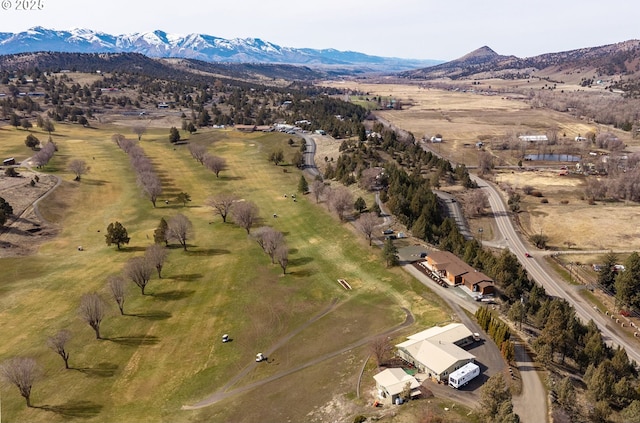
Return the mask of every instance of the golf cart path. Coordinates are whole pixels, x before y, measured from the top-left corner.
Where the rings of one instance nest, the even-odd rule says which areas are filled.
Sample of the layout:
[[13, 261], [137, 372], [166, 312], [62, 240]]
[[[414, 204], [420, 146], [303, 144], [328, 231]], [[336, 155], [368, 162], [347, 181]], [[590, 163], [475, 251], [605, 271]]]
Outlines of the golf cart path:
[[[251, 390], [268, 383], [304, 369], [322, 362], [326, 360], [366, 344], [372, 340], [379, 336], [386, 336], [413, 324], [415, 320], [411, 312], [407, 308], [402, 308], [406, 315], [404, 322], [382, 333], [373, 335], [366, 337], [335, 351], [324, 354], [310, 361], [290, 369], [280, 372], [261, 380], [255, 382], [232, 390], [227, 390], [254, 369], [258, 364], [254, 362], [244, 368], [239, 374], [234, 377], [218, 391], [204, 399], [192, 405], [186, 405], [182, 406], [182, 410], [192, 410], [206, 407], [214, 404], [228, 397], [233, 396]], [[331, 305], [322, 312], [311, 319], [303, 325], [290, 333], [275, 344], [268, 351], [267, 356], [290, 340], [294, 336], [313, 323], [333, 310], [337, 306], [337, 301], [335, 298]]]

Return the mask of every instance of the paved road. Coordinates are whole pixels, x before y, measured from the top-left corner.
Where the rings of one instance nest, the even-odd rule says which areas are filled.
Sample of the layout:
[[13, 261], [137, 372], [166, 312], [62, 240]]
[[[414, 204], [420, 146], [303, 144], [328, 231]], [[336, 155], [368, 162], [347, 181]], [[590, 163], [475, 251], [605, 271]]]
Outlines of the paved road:
[[530, 251], [532, 257], [524, 256], [530, 250], [523, 242], [520, 235], [514, 227], [502, 197], [495, 187], [477, 176], [471, 175], [471, 177], [487, 195], [499, 231], [503, 237], [501, 244], [515, 255], [532, 278], [544, 287], [548, 295], [554, 296], [566, 299], [574, 308], [577, 316], [585, 323], [591, 320], [595, 322], [602, 333], [604, 339], [609, 345], [620, 346], [624, 347], [630, 359], [640, 362], [640, 353], [636, 343], [633, 343], [623, 335], [611, 320], [596, 309], [587, 301], [577, 294], [574, 288], [559, 280], [553, 271], [548, 266], [542, 257], [543, 253]]

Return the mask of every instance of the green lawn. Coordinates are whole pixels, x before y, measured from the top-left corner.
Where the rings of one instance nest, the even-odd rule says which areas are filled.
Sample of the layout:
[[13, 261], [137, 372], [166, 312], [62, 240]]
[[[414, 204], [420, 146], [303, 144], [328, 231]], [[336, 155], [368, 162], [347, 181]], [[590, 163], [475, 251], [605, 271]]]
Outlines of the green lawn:
[[[208, 144], [212, 153], [225, 157], [230, 168], [217, 177], [191, 158], [186, 145], [170, 146], [167, 130], [149, 130], [141, 144], [162, 179], [165, 192], [155, 209], [140, 193], [127, 157], [110, 139], [121, 127], [85, 129], [78, 126], [58, 125], [53, 136], [60, 149], [45, 171], [55, 171], [66, 182], [40, 206], [44, 215], [62, 227], [59, 237], [41, 247], [35, 256], [0, 260], [0, 334], [4, 341], [0, 349], [0, 359], [16, 356], [34, 356], [43, 368], [43, 377], [33, 386], [32, 401], [36, 408], [27, 409], [15, 386], [2, 385], [2, 410], [5, 421], [17, 422], [82, 420], [90, 422], [227, 421], [301, 421], [314, 407], [323, 405], [337, 393], [354, 392], [358, 372], [368, 351], [363, 347], [347, 352], [216, 405], [195, 411], [181, 411], [181, 406], [197, 402], [216, 391], [253, 361], [257, 351], [265, 351], [338, 299], [332, 312], [307, 327], [271, 355], [274, 362], [252, 369], [236, 386], [242, 386], [296, 367], [403, 322], [403, 306], [413, 311], [421, 327], [445, 320], [448, 314], [436, 296], [399, 269], [385, 269], [379, 251], [370, 247], [349, 225], [341, 224], [311, 198], [299, 196], [296, 203], [283, 193], [295, 193], [300, 175], [294, 167], [275, 166], [266, 159], [274, 147], [293, 153], [282, 134], [243, 134], [231, 131], [214, 131], [195, 134], [190, 141]], [[144, 252], [161, 217], [169, 218], [181, 212], [192, 220], [195, 231], [187, 252], [172, 246], [162, 279], [153, 278], [144, 295], [131, 283], [125, 305], [126, 316], [120, 316], [105, 286], [108, 275], [119, 273], [127, 260]], [[284, 232], [290, 250], [290, 264], [285, 276], [243, 229], [220, 220], [206, 204], [206, 198], [225, 190], [258, 204], [264, 224]], [[97, 291], [106, 298], [111, 312], [102, 325], [103, 340], [96, 340], [90, 327], [78, 318], [77, 309], [82, 293]], [[71, 370], [64, 370], [62, 360], [46, 347], [46, 337], [65, 327], [74, 333], [69, 345]], [[25, 131], [4, 128], [0, 154], [27, 157], [30, 152], [24, 145]], [[107, 225], [118, 219], [128, 230], [132, 242], [119, 251], [103, 242]], [[73, 157], [85, 159], [92, 169], [78, 184], [64, 166]], [[193, 199], [185, 208], [174, 199], [183, 190]], [[345, 277], [354, 289], [346, 293], [335, 280]], [[229, 332], [234, 342], [221, 344], [220, 336]]]

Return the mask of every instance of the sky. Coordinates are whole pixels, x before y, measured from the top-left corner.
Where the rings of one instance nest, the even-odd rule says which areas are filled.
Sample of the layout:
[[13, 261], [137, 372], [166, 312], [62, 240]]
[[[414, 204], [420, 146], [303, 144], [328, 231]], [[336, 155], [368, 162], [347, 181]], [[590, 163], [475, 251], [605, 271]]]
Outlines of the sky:
[[[143, 0], [0, 0], [0, 32], [20, 32], [36, 26], [59, 30], [86, 28], [115, 35], [158, 30], [179, 34], [201, 33], [224, 38], [258, 38], [285, 47], [325, 49], [332, 48], [343, 51], [355, 51], [376, 56], [441, 60], [453, 60], [486, 45], [499, 54], [526, 57], [587, 47], [593, 47], [640, 38], [640, 2], [633, 0], [538, 0], [527, 2], [512, 0], [230, 0], [155, 1]], [[35, 10], [16, 10], [19, 4], [36, 4]]]

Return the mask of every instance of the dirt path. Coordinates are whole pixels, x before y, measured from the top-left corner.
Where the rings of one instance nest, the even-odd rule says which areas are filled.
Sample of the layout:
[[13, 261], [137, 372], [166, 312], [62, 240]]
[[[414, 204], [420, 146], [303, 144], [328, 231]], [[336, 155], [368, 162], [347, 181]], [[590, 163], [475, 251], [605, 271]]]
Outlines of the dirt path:
[[[382, 333], [369, 336], [359, 340], [341, 349], [320, 356], [315, 359], [303, 364], [287, 370], [283, 371], [261, 380], [232, 390], [227, 390], [253, 369], [259, 364], [255, 362], [246, 367], [226, 384], [217, 392], [193, 405], [186, 405], [181, 408], [184, 410], [192, 410], [206, 407], [214, 404], [228, 397], [233, 396], [248, 391], [322, 362], [326, 360], [366, 344], [378, 336], [387, 336], [395, 332], [413, 324], [415, 320], [409, 309], [403, 308], [406, 315], [405, 321], [399, 325]], [[308, 326], [333, 310], [337, 304], [335, 300], [328, 308], [282, 339], [269, 349], [271, 354], [287, 342], [295, 335]]]
[[[14, 214], [0, 232], [0, 257], [21, 256], [30, 254], [43, 242], [57, 234], [57, 228], [42, 217], [37, 206], [38, 202], [47, 197], [61, 182], [56, 175], [42, 174], [28, 169], [20, 171], [19, 177], [0, 177], [0, 197], [4, 198], [12, 207]], [[30, 185], [32, 180], [34, 184]]]

